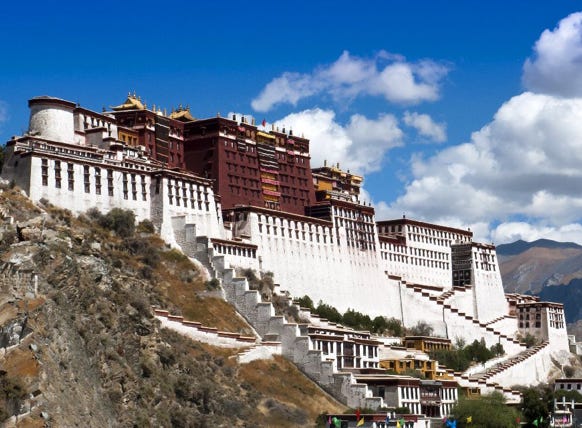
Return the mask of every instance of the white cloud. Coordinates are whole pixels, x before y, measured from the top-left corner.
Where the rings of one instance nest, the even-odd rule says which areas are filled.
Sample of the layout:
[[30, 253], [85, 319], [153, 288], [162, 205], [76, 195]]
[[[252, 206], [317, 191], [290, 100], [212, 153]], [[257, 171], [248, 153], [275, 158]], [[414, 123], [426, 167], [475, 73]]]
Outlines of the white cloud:
[[329, 95], [336, 100], [349, 100], [361, 95], [381, 96], [391, 103], [415, 104], [424, 101], [433, 101], [439, 98], [440, 83], [449, 70], [448, 66], [429, 60], [425, 60], [414, 63], [406, 61], [403, 57], [382, 51], [372, 59], [354, 57], [345, 50], [335, 63], [320, 67], [309, 73], [286, 72], [269, 82], [251, 104], [254, 110], [264, 112], [279, 104], [286, 103], [295, 106], [302, 99], [320, 94]]
[[406, 125], [416, 129], [419, 134], [420, 135], [429, 139], [435, 142], [442, 142], [446, 141], [446, 124], [434, 122], [430, 116], [426, 114], [420, 114], [416, 112], [409, 113], [407, 110], [404, 114], [403, 120]]
[[555, 30], [545, 30], [535, 44], [533, 56], [525, 61], [524, 67], [523, 82], [526, 88], [533, 91], [567, 97], [573, 97], [582, 96], [582, 12], [576, 12], [561, 20]]
[[551, 226], [535, 224], [531, 224], [526, 222], [507, 222], [499, 225], [491, 231], [491, 236], [496, 244], [509, 243], [514, 242], [520, 239], [530, 242], [543, 238], [564, 242], [573, 242], [582, 243], [582, 225], [577, 223], [573, 223], [560, 226]]
[[[427, 159], [417, 156], [411, 160], [411, 178], [406, 186], [404, 194], [391, 204], [379, 204], [379, 212], [399, 217], [404, 211], [411, 217], [452, 224], [479, 225], [501, 223], [489, 236], [498, 242], [509, 238], [511, 227], [516, 227], [515, 235], [526, 236], [566, 236], [573, 226], [562, 226], [575, 224], [582, 219], [582, 139], [582, 98], [568, 99], [524, 92], [502, 105], [491, 122], [472, 135], [470, 142], [447, 148]], [[515, 219], [523, 219], [532, 226], [530, 230], [524, 230]], [[482, 238], [489, 240], [486, 232], [481, 231]], [[582, 238], [576, 228], [574, 236]]]
[[389, 114], [380, 114], [377, 119], [370, 119], [360, 115], [353, 115], [347, 124], [342, 125], [337, 122], [333, 111], [320, 109], [311, 109], [291, 114], [276, 122], [274, 126], [290, 128], [297, 134], [303, 134], [308, 136], [310, 140], [311, 165], [315, 167], [323, 165], [324, 159], [333, 164], [339, 162], [342, 169], [349, 169], [355, 172], [364, 173], [378, 170], [387, 151], [392, 148], [402, 145], [403, 134], [398, 125], [397, 119]]

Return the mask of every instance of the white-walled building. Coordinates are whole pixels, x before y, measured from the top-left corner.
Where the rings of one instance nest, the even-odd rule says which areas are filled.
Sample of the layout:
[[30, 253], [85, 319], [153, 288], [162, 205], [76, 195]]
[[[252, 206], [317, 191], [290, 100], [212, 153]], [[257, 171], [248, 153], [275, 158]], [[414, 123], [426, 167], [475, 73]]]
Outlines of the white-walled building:
[[[329, 171], [321, 169], [314, 178], [319, 185], [318, 199], [309, 206], [294, 205], [295, 213], [272, 208], [290, 203], [285, 192], [301, 192], [297, 197], [307, 203], [311, 198], [308, 141], [278, 132], [272, 134], [257, 133], [254, 125], [219, 118], [221, 126], [232, 128], [227, 167], [217, 171], [235, 183], [238, 201], [247, 191], [266, 194], [280, 201], [267, 206], [237, 205], [222, 211], [219, 196], [213, 192], [215, 181], [184, 170], [186, 154], [191, 165], [200, 164], [207, 177], [212, 176], [211, 148], [205, 152], [208, 159], [197, 159], [193, 147], [206, 137], [205, 121], [198, 123], [187, 111], [181, 110], [169, 117], [148, 109], [133, 96], [112, 112], [97, 113], [67, 101], [50, 97], [37, 97], [29, 101], [31, 113], [28, 132], [8, 142], [2, 176], [18, 185], [35, 201], [43, 199], [78, 214], [94, 207], [104, 212], [116, 207], [133, 210], [138, 220], [150, 219], [167, 242], [179, 246], [189, 255], [205, 253], [207, 260], [220, 255], [222, 265], [274, 273], [275, 282], [292, 297], [308, 296], [315, 302], [323, 301], [344, 313], [349, 308], [374, 316], [396, 317], [408, 328], [421, 321], [431, 324], [435, 334], [451, 340], [483, 338], [488, 346], [502, 344], [509, 355], [525, 349], [517, 340], [519, 334], [534, 334], [549, 342], [547, 354], [568, 350], [562, 305], [546, 303], [521, 303], [504, 294], [494, 245], [475, 243], [470, 231], [403, 218], [376, 222], [374, 208], [360, 203], [358, 196], [361, 177], [335, 171], [347, 187], [338, 193], [332, 182], [329, 192], [323, 188]], [[349, 338], [361, 353], [358, 360], [361, 368], [377, 367], [378, 357], [370, 337]], [[349, 357], [326, 332], [313, 332], [312, 348], [327, 352], [334, 359]], [[399, 399], [420, 412], [420, 394], [417, 390], [396, 389]], [[259, 134], [263, 137], [259, 166], [250, 147]], [[537, 364], [543, 368], [530, 375], [536, 379], [545, 376], [549, 365]], [[186, 124], [195, 124], [196, 135], [187, 137]], [[258, 174], [268, 161], [270, 177]], [[337, 366], [349, 367], [348, 360], [342, 359]], [[526, 313], [531, 319], [526, 327]], [[295, 178], [302, 183], [294, 187]]]

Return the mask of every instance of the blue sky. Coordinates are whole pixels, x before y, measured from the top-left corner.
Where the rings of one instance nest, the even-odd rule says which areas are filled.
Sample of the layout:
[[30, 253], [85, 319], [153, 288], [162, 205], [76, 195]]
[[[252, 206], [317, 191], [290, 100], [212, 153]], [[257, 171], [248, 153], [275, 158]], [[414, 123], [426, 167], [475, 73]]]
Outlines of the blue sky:
[[502, 243], [521, 238], [529, 240], [541, 237], [582, 243], [582, 196], [577, 161], [582, 159], [582, 124], [581, 90], [582, 16], [572, 14], [582, 9], [582, 3], [573, 1], [432, 1], [308, 2], [122, 2], [9, 2], [0, 10], [2, 50], [0, 74], [0, 142], [24, 131], [28, 123], [27, 99], [44, 94], [64, 98], [96, 110], [121, 103], [128, 91], [135, 91], [148, 103], [168, 108], [188, 103], [196, 118], [238, 112], [289, 127], [311, 139], [314, 166], [326, 159], [365, 174], [366, 199], [373, 201], [380, 219], [403, 215], [473, 229], [478, 239]]

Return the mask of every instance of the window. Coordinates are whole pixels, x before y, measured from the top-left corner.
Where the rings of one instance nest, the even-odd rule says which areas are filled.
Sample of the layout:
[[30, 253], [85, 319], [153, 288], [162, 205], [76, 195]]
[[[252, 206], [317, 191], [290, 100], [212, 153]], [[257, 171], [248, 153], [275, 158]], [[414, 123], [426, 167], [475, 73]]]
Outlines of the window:
[[145, 201], [147, 200], [147, 194], [146, 179], [145, 175], [141, 175], [141, 180], [142, 196], [142, 200]]
[[137, 200], [137, 189], [136, 178], [136, 174], [131, 174], [131, 178], [132, 196], [133, 200]]
[[42, 159], [42, 168], [41, 166], [42, 174], [42, 185], [44, 186], [48, 186], [48, 160], [46, 159]]
[[124, 172], [123, 175], [123, 193], [124, 199], [128, 200], [128, 180], [127, 173]]
[[95, 187], [96, 193], [97, 195], [101, 195], [101, 169], [97, 167], [95, 167]]
[[68, 182], [68, 190], [73, 191], [74, 189], [74, 165], [73, 163], [69, 163], [67, 164]]
[[57, 188], [61, 188], [61, 162], [59, 161], [55, 161], [55, 187]]
[[90, 172], [89, 170], [89, 166], [85, 165], [84, 166], [84, 189], [85, 193], [90, 193], [90, 180], [89, 176]]
[[107, 172], [108, 193], [109, 196], [114, 196], [113, 176], [113, 171], [110, 169], [108, 169]]

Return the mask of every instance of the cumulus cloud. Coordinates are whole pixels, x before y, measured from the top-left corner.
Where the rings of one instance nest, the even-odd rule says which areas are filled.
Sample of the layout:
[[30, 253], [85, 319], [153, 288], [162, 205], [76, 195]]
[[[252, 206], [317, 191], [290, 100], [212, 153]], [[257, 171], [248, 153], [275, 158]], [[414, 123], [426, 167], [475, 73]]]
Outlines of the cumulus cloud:
[[276, 122], [275, 126], [293, 129], [296, 134], [306, 134], [310, 140], [311, 165], [315, 167], [323, 165], [324, 160], [334, 163], [339, 162], [342, 169], [349, 169], [360, 174], [378, 170], [387, 151], [402, 144], [403, 133], [398, 125], [398, 120], [391, 114], [381, 114], [374, 120], [358, 114], [352, 115], [348, 122], [343, 125], [337, 122], [335, 114], [332, 110], [327, 110], [316, 108], [291, 114]]
[[[488, 236], [481, 236], [503, 242], [513, 236], [527, 237], [561, 237], [571, 233], [582, 240], [577, 224], [582, 218], [582, 194], [580, 190], [582, 181], [582, 120], [582, 98], [562, 98], [527, 92], [512, 98], [501, 106], [491, 122], [473, 134], [469, 142], [447, 148], [427, 159], [417, 156], [411, 159], [411, 177], [405, 188], [405, 193], [391, 204], [380, 204], [381, 213], [391, 216], [399, 216], [404, 212], [413, 217], [450, 224], [456, 222], [463, 225], [479, 227], [482, 235], [486, 235], [483, 225], [500, 223]], [[530, 225], [528, 230], [522, 226], [526, 223]], [[514, 228], [513, 235], [509, 231]]]
[[420, 114], [416, 112], [412, 112], [405, 111], [403, 118], [403, 122], [408, 126], [413, 128], [423, 137], [425, 137], [432, 141], [440, 143], [446, 141], [446, 124], [434, 122], [430, 116], [426, 114]]
[[530, 242], [543, 238], [564, 242], [573, 242], [582, 243], [582, 224], [574, 223], [558, 226], [553, 226], [541, 224], [532, 224], [525, 222], [507, 222], [499, 225], [491, 231], [491, 238], [497, 243], [509, 243], [521, 239], [525, 241]]
[[582, 12], [576, 12], [561, 20], [556, 28], [552, 30], [545, 30], [535, 44], [533, 48], [534, 52], [532, 56], [526, 60], [524, 65], [523, 82], [526, 88], [532, 91], [566, 97], [575, 97], [582, 96]]
[[301, 100], [316, 95], [329, 95], [335, 100], [349, 100], [362, 95], [381, 96], [391, 103], [414, 104], [424, 101], [433, 101], [439, 98], [440, 83], [450, 69], [446, 65], [430, 60], [424, 60], [417, 62], [407, 62], [404, 57], [382, 51], [371, 59], [353, 56], [345, 50], [335, 63], [319, 67], [309, 73], [286, 72], [269, 82], [251, 104], [254, 110], [262, 112], [268, 111], [276, 105], [286, 103], [295, 106]]

